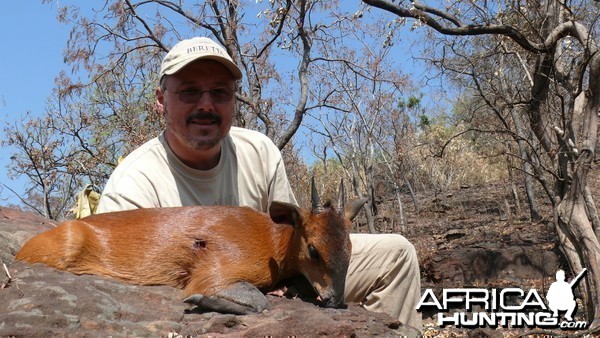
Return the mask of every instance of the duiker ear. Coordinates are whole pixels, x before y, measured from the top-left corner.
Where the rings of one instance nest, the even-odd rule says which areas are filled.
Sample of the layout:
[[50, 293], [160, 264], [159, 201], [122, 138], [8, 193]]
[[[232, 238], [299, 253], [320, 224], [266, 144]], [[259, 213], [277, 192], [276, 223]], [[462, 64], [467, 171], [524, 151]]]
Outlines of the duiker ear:
[[271, 218], [275, 223], [282, 224], [286, 224], [290, 225], [295, 228], [302, 224], [302, 218], [300, 210], [298, 206], [288, 203], [273, 201], [270, 206], [269, 210], [269, 214]]
[[345, 218], [351, 221], [354, 219], [362, 207], [366, 202], [369, 199], [365, 197], [354, 201], [352, 202], [347, 206], [346, 206], [344, 210], [344, 214]]

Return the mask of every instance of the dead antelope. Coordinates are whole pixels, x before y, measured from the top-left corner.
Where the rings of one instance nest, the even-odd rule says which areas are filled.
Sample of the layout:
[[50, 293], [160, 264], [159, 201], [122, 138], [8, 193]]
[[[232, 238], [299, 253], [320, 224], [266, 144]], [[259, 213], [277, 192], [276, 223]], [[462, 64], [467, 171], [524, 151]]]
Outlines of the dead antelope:
[[[338, 307], [343, 304], [344, 286], [351, 250], [349, 235], [350, 223], [366, 200], [358, 200], [345, 207], [342, 197], [337, 208], [327, 205], [321, 207], [313, 187], [313, 205], [311, 211], [286, 203], [272, 202], [268, 214], [246, 207], [222, 206], [202, 206], [140, 209], [92, 215], [82, 219], [63, 222], [55, 228], [34, 237], [27, 242], [16, 255], [16, 259], [34, 263], [40, 263], [77, 274], [92, 274], [111, 277], [127, 283], [142, 285], [167, 285], [183, 289], [187, 297], [186, 302], [194, 304], [202, 310], [241, 314], [263, 311], [269, 303], [263, 293], [272, 290], [284, 279], [301, 274], [308, 280], [327, 307]], [[343, 185], [339, 193], [343, 197]]]

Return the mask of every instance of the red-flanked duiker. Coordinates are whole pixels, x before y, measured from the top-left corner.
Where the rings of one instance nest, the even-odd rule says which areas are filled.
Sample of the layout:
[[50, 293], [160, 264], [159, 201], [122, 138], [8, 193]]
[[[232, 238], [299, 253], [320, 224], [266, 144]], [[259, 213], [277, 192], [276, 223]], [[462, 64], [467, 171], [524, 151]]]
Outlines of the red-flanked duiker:
[[286, 203], [272, 202], [268, 214], [246, 207], [222, 206], [201, 206], [140, 209], [98, 214], [77, 220], [65, 221], [55, 228], [34, 237], [27, 242], [16, 255], [16, 259], [32, 263], [40, 263], [77, 274], [91, 274], [111, 277], [127, 283], [142, 285], [167, 285], [183, 289], [187, 297], [185, 302], [197, 305], [200, 310], [240, 314], [260, 312], [269, 306], [263, 293], [273, 290], [281, 281], [296, 275], [303, 275], [310, 283], [326, 307], [341, 307], [344, 303], [344, 285], [350, 257], [351, 245], [349, 237], [350, 223], [367, 199], [360, 199], [344, 207], [343, 188], [341, 184], [338, 206], [320, 205], [313, 183], [311, 211]]

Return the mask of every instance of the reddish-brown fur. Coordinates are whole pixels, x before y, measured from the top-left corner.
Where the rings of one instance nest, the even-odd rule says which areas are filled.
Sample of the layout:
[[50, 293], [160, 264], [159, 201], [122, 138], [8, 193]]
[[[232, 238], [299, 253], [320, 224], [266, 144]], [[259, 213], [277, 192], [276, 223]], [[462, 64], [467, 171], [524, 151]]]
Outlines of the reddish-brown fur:
[[[168, 285], [184, 289], [186, 295], [197, 294], [210, 295], [236, 282], [245, 281], [264, 291], [270, 290], [284, 278], [303, 273], [323, 298], [339, 297], [350, 256], [349, 221], [332, 208], [326, 208], [319, 214], [285, 204], [274, 203], [270, 216], [247, 207], [218, 206], [141, 209], [94, 215], [79, 220], [67, 221], [51, 230], [36, 236], [27, 242], [16, 255], [17, 259], [33, 263], [41, 263], [77, 274], [93, 274], [112, 277], [131, 284], [150, 285]], [[315, 247], [319, 255], [317, 260], [307, 249], [310, 244]]]

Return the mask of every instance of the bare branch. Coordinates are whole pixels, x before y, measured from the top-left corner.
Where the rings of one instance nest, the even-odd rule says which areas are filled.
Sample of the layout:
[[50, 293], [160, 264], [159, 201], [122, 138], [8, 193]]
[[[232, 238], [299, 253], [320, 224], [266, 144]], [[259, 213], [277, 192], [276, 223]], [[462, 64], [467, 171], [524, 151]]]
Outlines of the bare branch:
[[[486, 25], [466, 24], [462, 23], [449, 13], [420, 4], [418, 1], [414, 1], [414, 8], [401, 7], [401, 1], [397, 4], [384, 0], [363, 0], [364, 3], [387, 11], [395, 14], [401, 17], [412, 18], [419, 20], [428, 26], [445, 35], [464, 36], [489, 35], [502, 35], [510, 38], [525, 49], [531, 52], [547, 52], [549, 47], [542, 42], [535, 42], [531, 41], [516, 28], [508, 25]], [[451, 22], [453, 27], [445, 26], [438, 21], [440, 18]]]

